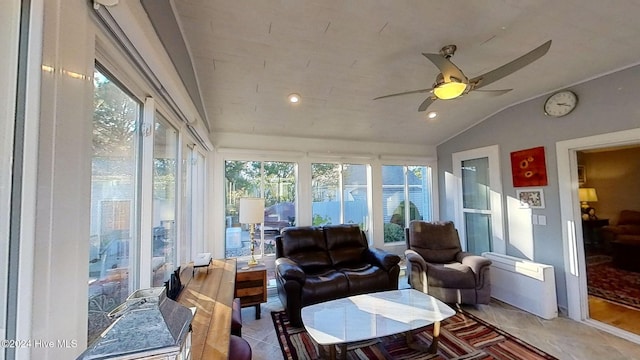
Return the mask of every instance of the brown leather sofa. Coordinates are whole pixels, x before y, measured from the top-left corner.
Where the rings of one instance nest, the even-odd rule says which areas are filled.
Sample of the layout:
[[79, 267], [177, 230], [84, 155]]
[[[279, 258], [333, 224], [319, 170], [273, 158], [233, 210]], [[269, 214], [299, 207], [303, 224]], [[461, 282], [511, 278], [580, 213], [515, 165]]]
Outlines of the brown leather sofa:
[[376, 248], [370, 248], [365, 235], [357, 225], [328, 225], [321, 227], [291, 227], [283, 229], [280, 236], [276, 236], [276, 277], [278, 294], [292, 325], [298, 327], [302, 326], [301, 309], [305, 306], [326, 301], [358, 294], [398, 289], [399, 264], [400, 257]]
[[407, 261], [408, 280], [411, 287], [428, 294], [446, 303], [471, 304], [489, 304], [491, 293], [490, 268], [491, 261], [486, 258], [462, 251], [459, 236], [457, 230], [452, 222], [428, 222], [415, 220], [410, 222], [409, 226], [406, 230], [407, 249], [405, 253]]

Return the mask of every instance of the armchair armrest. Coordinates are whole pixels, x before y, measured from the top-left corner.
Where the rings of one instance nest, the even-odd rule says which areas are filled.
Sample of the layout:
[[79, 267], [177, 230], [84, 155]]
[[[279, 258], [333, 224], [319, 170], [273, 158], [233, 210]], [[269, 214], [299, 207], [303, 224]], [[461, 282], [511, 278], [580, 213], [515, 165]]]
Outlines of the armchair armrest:
[[405, 250], [405, 256], [408, 262], [412, 264], [418, 265], [421, 270], [423, 271], [427, 268], [427, 264], [425, 260], [415, 251], [410, 249], [406, 249], [408, 250]]
[[475, 274], [480, 274], [483, 268], [490, 266], [492, 262], [488, 259], [484, 257], [476, 255], [466, 252], [461, 252], [456, 256], [456, 260], [464, 265], [469, 266]]
[[388, 272], [395, 266], [399, 263], [401, 259], [398, 255], [393, 254], [377, 248], [370, 248], [366, 254], [366, 258], [368, 262], [379, 266]]
[[306, 280], [306, 275], [302, 269], [297, 263], [292, 260], [288, 258], [277, 258], [276, 261], [276, 270], [279, 275], [286, 280], [290, 280], [300, 282], [298, 283], [304, 284]]

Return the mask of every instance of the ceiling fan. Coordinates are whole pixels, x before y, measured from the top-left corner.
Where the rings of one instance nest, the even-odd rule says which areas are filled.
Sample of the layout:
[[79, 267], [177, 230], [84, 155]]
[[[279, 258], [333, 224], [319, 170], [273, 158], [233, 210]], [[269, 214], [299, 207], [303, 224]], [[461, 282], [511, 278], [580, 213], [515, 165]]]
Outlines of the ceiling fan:
[[454, 63], [449, 60], [454, 54], [457, 48], [456, 45], [448, 45], [443, 47], [438, 54], [421, 53], [428, 59], [441, 71], [437, 76], [435, 82], [431, 88], [409, 91], [382, 96], [374, 98], [374, 100], [402, 95], [431, 92], [431, 95], [424, 100], [419, 106], [418, 111], [423, 112], [436, 100], [447, 100], [454, 99], [467, 94], [472, 91], [476, 91], [487, 96], [496, 96], [504, 94], [513, 89], [493, 90], [482, 90], [480, 89], [514, 72], [535, 61], [547, 53], [551, 45], [551, 39], [535, 49], [516, 59], [491, 71], [473, 78], [469, 79], [463, 73]]

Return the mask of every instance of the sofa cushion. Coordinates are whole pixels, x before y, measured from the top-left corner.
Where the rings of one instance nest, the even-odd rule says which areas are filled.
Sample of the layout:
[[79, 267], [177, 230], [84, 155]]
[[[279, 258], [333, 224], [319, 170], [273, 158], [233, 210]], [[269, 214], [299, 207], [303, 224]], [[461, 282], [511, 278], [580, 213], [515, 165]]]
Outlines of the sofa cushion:
[[349, 286], [349, 295], [353, 295], [379, 291], [389, 284], [389, 277], [388, 273], [379, 267], [363, 263], [361, 264], [353, 264], [347, 267], [340, 267], [338, 270], [346, 275]]
[[306, 281], [302, 289], [302, 304], [305, 306], [342, 297], [346, 296], [350, 292], [346, 275], [333, 269], [325, 269], [325, 270], [306, 274]]
[[324, 227], [324, 229], [329, 255], [334, 266], [337, 267], [353, 263], [359, 263], [363, 262], [364, 252], [369, 248], [359, 226], [355, 224], [344, 224], [342, 225], [329, 225]]
[[281, 256], [289, 258], [299, 265], [305, 272], [312, 272], [332, 266], [327, 249], [322, 228], [318, 227], [297, 227], [295, 228], [285, 228], [281, 234], [282, 252]]

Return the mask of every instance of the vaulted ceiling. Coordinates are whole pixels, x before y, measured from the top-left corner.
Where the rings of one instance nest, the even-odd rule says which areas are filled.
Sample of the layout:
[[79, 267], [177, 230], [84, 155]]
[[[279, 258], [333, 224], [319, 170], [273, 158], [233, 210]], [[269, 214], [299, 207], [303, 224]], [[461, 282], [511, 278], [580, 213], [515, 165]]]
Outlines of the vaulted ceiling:
[[[640, 1], [622, 0], [613, 2], [569, 0], [495, 0], [473, 1], [373, 0], [272, 0], [268, 1], [174, 0], [173, 5], [194, 65], [197, 82], [211, 130], [215, 133], [242, 133], [384, 142], [436, 145], [506, 107], [637, 63], [640, 58]], [[456, 44], [458, 49], [452, 60], [469, 77], [477, 76], [519, 57], [548, 40], [552, 40], [551, 48], [545, 56], [522, 69], [490, 85], [485, 89], [515, 89], [505, 95], [489, 98], [464, 97], [447, 101], [437, 101], [428, 109], [438, 112], [436, 119], [427, 119], [426, 112], [417, 112], [418, 106], [429, 94], [418, 94], [375, 100], [376, 96], [431, 87], [439, 70], [420, 53], [437, 53], [443, 45]], [[299, 93], [303, 100], [294, 106], [286, 102], [289, 93]]]

